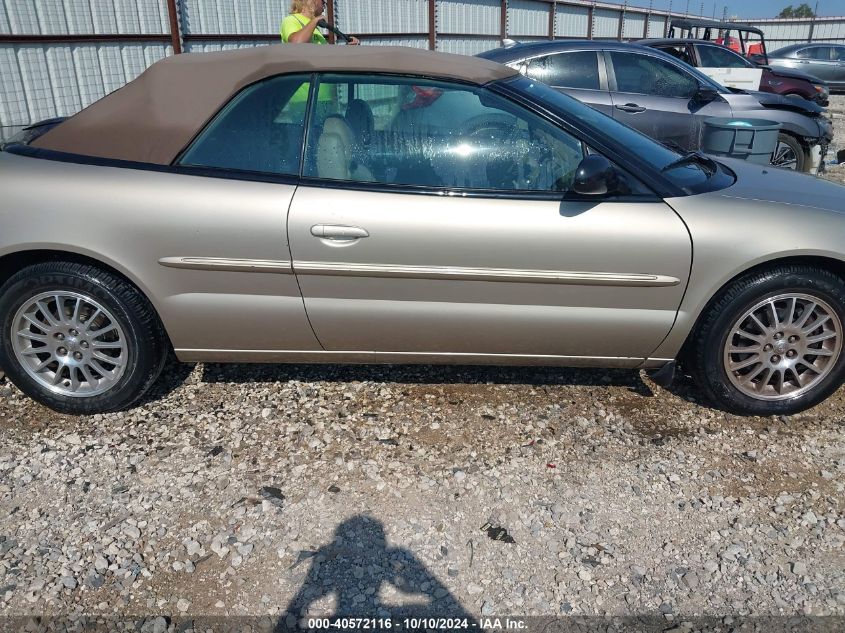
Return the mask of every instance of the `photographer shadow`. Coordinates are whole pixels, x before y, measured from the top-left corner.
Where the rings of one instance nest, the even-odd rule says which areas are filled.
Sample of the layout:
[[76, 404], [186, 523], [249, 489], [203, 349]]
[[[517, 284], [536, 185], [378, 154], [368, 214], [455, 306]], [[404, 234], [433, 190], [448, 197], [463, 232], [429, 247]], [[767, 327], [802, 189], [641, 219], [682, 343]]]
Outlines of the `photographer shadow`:
[[[337, 525], [332, 542], [322, 546], [315, 552], [301, 552], [294, 567], [307, 558], [311, 559], [310, 566], [303, 584], [287, 606], [285, 614], [279, 619], [275, 632], [315, 629], [308, 626], [308, 619], [364, 618], [383, 619], [391, 618], [393, 623], [402, 622], [402, 629], [429, 628], [425, 626], [414, 627], [410, 622], [406, 627], [404, 619], [467, 619], [467, 627], [478, 629], [475, 619], [411, 551], [404, 548], [387, 546], [383, 523], [371, 517], [357, 515]], [[330, 596], [334, 596], [334, 609], [330, 615], [316, 603]], [[403, 604], [389, 604], [384, 601], [385, 594], [396, 593], [395, 599]]]

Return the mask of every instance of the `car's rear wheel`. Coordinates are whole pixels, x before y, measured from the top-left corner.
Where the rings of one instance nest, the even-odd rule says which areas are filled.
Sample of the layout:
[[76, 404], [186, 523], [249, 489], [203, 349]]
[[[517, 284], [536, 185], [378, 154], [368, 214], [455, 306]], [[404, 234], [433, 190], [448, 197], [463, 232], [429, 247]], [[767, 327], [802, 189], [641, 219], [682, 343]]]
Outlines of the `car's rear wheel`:
[[148, 301], [135, 287], [113, 274], [84, 264], [65, 262], [49, 262], [28, 267], [15, 274], [0, 290], [0, 318], [2, 322], [2, 337], [0, 341], [0, 358], [9, 378], [26, 394], [45, 405], [62, 412], [77, 414], [88, 414], [123, 409], [137, 402], [159, 375], [166, 357], [167, 341], [157, 316]]
[[771, 164], [776, 167], [803, 172], [808, 170], [809, 164], [806, 153], [804, 149], [798, 140], [788, 134], [780, 133], [778, 136], [778, 142], [775, 150], [772, 156]]
[[839, 387], [845, 374], [845, 355], [843, 349], [845, 314], [845, 285], [842, 280], [825, 270], [802, 266], [785, 266], [747, 276], [735, 282], [706, 310], [692, 340], [692, 374], [698, 384], [717, 405], [736, 413], [758, 415], [792, 414], [818, 404]]

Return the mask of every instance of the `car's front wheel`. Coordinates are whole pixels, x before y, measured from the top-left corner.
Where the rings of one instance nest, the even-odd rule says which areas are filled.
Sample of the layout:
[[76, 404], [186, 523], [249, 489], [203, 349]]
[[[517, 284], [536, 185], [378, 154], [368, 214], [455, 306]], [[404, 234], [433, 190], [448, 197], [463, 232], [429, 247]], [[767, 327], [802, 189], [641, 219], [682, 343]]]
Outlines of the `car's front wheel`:
[[780, 133], [778, 136], [778, 140], [776, 148], [772, 156], [771, 164], [777, 167], [802, 172], [809, 171], [810, 163], [805, 150], [799, 141], [788, 134]]
[[703, 315], [692, 341], [692, 374], [698, 384], [717, 405], [736, 413], [756, 415], [792, 414], [815, 405], [825, 399], [839, 387], [845, 374], [845, 355], [843, 351], [843, 324], [845, 320], [845, 285], [842, 280], [828, 271], [807, 266], [783, 266], [741, 278], [727, 288]]
[[26, 394], [45, 405], [61, 412], [76, 414], [88, 414], [118, 410], [132, 405], [145, 393], [159, 375], [166, 357], [167, 341], [157, 316], [146, 298], [128, 282], [106, 271], [79, 263], [65, 262], [49, 262], [31, 266], [18, 272], [0, 288], [0, 323], [2, 327], [0, 342], [0, 358], [9, 378]]

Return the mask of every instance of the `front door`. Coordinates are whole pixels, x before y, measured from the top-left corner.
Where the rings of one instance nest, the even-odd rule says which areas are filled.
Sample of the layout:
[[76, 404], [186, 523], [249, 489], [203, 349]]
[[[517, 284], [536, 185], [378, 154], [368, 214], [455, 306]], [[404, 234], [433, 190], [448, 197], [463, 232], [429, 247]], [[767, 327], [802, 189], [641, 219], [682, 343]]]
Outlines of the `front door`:
[[610, 51], [608, 55], [610, 69], [611, 95], [614, 106], [613, 117], [625, 124], [661, 142], [689, 151], [699, 149], [703, 119], [710, 117], [731, 117], [731, 107], [720, 98], [705, 104], [694, 99], [700, 85], [697, 78], [669, 61], [648, 53]]
[[633, 366], [653, 349], [670, 330], [685, 286], [691, 258], [690, 239], [683, 224], [668, 206], [652, 197], [587, 202], [567, 199], [574, 173], [585, 152], [581, 141], [487, 90], [419, 79], [325, 76], [323, 82], [337, 85], [335, 112], [315, 116], [308, 134], [305, 181], [294, 196], [289, 217], [291, 255], [310, 321], [323, 347], [331, 351], [373, 351], [402, 358], [464, 355], [473, 362], [483, 355], [627, 358]]

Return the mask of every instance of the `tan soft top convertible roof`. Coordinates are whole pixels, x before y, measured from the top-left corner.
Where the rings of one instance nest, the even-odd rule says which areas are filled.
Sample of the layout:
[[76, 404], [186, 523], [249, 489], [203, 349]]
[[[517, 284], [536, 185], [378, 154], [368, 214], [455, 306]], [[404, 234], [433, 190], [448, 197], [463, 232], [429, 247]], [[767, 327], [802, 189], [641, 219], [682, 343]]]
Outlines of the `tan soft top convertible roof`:
[[481, 85], [516, 75], [516, 71], [494, 62], [477, 58], [401, 47], [290, 45], [270, 46], [213, 53], [176, 55], [156, 63], [133, 82], [100, 100], [32, 142], [34, 147], [91, 156], [166, 165], [171, 163], [209, 119], [242, 88], [264, 78], [280, 74], [303, 72], [338, 72], [391, 73], [455, 79]]

